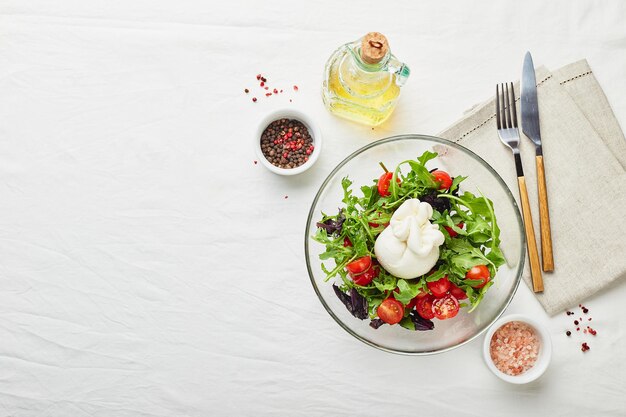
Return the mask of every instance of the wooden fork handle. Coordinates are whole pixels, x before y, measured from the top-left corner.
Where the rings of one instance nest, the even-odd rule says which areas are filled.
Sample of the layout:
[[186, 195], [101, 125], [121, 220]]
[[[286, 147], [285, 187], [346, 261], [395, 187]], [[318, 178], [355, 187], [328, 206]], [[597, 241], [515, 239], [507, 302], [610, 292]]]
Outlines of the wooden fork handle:
[[522, 208], [523, 220], [527, 244], [528, 255], [530, 260], [530, 265], [533, 288], [534, 292], [542, 292], [544, 288], [543, 285], [542, 274], [536, 242], [534, 229], [528, 196], [526, 184], [524, 176], [518, 176], [518, 183]]
[[542, 155], [536, 155], [536, 161], [538, 189], [540, 221], [541, 243], [542, 255], [543, 271], [549, 272], [554, 270], [554, 265], [551, 232], [547, 191], [545, 176], [545, 172]]

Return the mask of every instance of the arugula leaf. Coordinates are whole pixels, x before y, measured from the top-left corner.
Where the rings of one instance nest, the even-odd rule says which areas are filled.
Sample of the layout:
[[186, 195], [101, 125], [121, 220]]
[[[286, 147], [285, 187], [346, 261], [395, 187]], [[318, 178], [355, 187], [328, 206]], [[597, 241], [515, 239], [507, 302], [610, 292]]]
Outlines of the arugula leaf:
[[437, 188], [438, 186], [437, 182], [435, 181], [433, 176], [423, 164], [412, 161], [406, 161], [410, 166], [412, 170], [416, 175], [416, 179], [423, 184], [426, 188]]
[[487, 266], [489, 267], [491, 277], [495, 277], [497, 272], [497, 268], [505, 263], [506, 261], [503, 254], [501, 250], [498, 246], [494, 246], [489, 252], [486, 256], [489, 260], [491, 264]]
[[424, 278], [425, 282], [433, 282], [437, 281], [442, 278], [448, 274], [448, 272], [447, 268], [443, 267], [441, 267], [441, 268], [434, 272], [430, 274], [429, 274]]
[[460, 184], [460, 183], [466, 179], [468, 178], [464, 176], [457, 176], [453, 178], [452, 184], [449, 190], [449, 194], [453, 194], [457, 191]]
[[439, 153], [429, 151], [425, 151], [422, 155], [417, 158], [417, 159], [421, 165], [425, 167], [426, 163], [431, 160], [437, 157]]
[[375, 206], [376, 202], [380, 199], [380, 194], [378, 194], [377, 188], [376, 184], [371, 186], [361, 186], [361, 190], [363, 194], [362, 204], [360, 204], [362, 208], [366, 211], [374, 206]]
[[409, 303], [412, 299], [416, 297], [419, 292], [423, 290], [423, 285], [420, 281], [413, 283], [403, 279], [398, 279], [397, 283], [397, 287], [399, 292], [394, 294], [394, 298], [400, 302], [405, 305]]
[[[425, 165], [428, 161], [436, 157], [437, 153], [427, 151], [415, 160], [407, 160], [400, 163], [393, 172], [393, 176], [390, 185], [391, 200], [401, 201], [404, 199], [398, 197], [411, 198], [417, 198], [427, 189], [437, 189], [438, 185], [434, 178]], [[401, 177], [401, 167], [406, 164], [410, 165], [411, 171], [404, 177], [402, 177], [402, 184], [398, 185], [395, 180]]]
[[415, 325], [412, 320], [409, 316], [405, 317], [397, 324], [409, 330], [416, 330]]
[[344, 177], [341, 182], [344, 193], [344, 197], [342, 200], [344, 204], [346, 204], [347, 209], [348, 208], [353, 208], [354, 210], [354, 206], [358, 200], [358, 198], [352, 195], [352, 191], [350, 189], [351, 184], [352, 186], [352, 182], [348, 177]]

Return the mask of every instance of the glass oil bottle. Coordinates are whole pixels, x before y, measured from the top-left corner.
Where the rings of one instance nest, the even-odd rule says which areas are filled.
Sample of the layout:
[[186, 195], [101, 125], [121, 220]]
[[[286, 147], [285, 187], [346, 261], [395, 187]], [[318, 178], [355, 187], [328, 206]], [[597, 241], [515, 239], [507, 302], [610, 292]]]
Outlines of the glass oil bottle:
[[323, 86], [323, 100], [325, 105], [331, 113], [350, 120], [372, 126], [380, 125], [388, 119], [395, 107], [400, 94], [400, 89], [407, 79], [410, 73], [409, 67], [400, 62], [390, 51], [386, 37], [378, 32], [370, 32], [360, 39], [342, 46], [332, 54], [326, 65]]

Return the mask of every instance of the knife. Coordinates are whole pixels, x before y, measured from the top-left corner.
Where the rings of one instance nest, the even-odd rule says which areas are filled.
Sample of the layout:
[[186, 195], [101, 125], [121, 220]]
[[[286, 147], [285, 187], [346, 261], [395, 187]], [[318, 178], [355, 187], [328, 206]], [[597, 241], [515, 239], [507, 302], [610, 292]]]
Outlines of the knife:
[[536, 163], [539, 201], [542, 259], [543, 271], [549, 272], [554, 270], [554, 264], [548, 201], [540, 128], [536, 80], [534, 66], [531, 54], [527, 52], [524, 59], [521, 86], [521, 98], [520, 102], [521, 106], [522, 129], [524, 134], [535, 144], [536, 152]]

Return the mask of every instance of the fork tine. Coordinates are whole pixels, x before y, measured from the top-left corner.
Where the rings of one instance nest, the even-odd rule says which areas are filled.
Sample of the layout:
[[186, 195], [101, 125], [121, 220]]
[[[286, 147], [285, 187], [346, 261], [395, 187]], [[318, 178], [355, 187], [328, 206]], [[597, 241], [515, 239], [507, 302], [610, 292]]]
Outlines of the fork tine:
[[499, 86], [497, 83], [496, 88], [496, 98], [495, 102], [496, 106], [496, 117], [497, 129], [500, 130], [501, 128], [500, 108], [499, 88]]
[[504, 84], [500, 84], [500, 98], [501, 114], [501, 118], [502, 128], [505, 129], [507, 128], [506, 119], [506, 111], [504, 95]]
[[512, 125], [511, 116], [511, 109], [510, 105], [509, 98], [508, 84], [505, 84], [506, 93], [506, 97], [505, 106], [508, 128], [510, 128], [514, 125]]
[[517, 128], [518, 127], [517, 114], [516, 110], [515, 97], [513, 84], [512, 82], [510, 83], [511, 87], [511, 97], [512, 101], [511, 103], [512, 109], [513, 127]]

